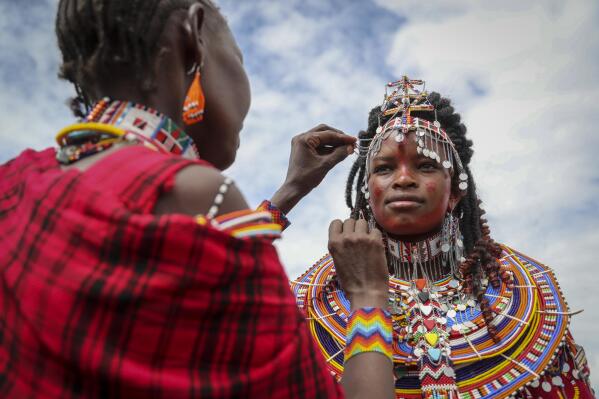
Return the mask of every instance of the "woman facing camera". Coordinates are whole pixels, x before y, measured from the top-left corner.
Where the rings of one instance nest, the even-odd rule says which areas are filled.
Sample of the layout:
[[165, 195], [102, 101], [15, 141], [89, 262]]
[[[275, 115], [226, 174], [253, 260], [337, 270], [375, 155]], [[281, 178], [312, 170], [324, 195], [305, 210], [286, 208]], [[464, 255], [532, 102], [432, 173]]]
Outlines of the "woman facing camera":
[[[473, 151], [464, 126], [448, 100], [435, 93], [428, 95], [423, 88], [425, 82], [406, 78], [388, 85], [384, 103], [370, 112], [368, 130], [359, 134], [359, 159], [353, 166], [348, 180], [346, 198], [351, 211], [351, 219], [331, 222], [329, 234], [329, 254], [291, 284], [297, 301], [309, 321], [310, 330], [332, 373], [343, 382], [345, 373], [355, 365], [343, 363], [369, 352], [379, 352], [394, 363], [396, 398], [567, 398], [594, 398], [588, 382], [589, 373], [583, 349], [572, 340], [568, 327], [572, 315], [551, 269], [521, 253], [492, 241], [469, 166]], [[344, 381], [347, 392], [360, 388]], [[371, 298], [364, 306], [355, 296]]]

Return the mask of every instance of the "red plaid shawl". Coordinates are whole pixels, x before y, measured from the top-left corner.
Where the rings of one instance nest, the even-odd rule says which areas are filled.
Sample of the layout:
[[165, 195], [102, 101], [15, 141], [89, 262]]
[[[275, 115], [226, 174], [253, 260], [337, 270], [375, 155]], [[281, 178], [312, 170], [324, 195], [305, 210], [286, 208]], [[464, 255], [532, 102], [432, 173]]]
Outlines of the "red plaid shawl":
[[0, 397], [33, 397], [56, 398], [92, 397], [157, 398], [201, 397], [312, 398], [341, 396], [340, 388], [333, 382], [296, 306], [274, 247], [266, 238], [237, 239], [208, 226], [201, 226], [185, 215], [153, 216], [150, 212], [161, 190], [168, 190], [177, 171], [193, 162], [148, 150], [141, 146], [132, 146], [109, 155], [84, 173], [77, 170], [62, 171], [56, 163], [54, 150], [27, 151], [0, 168]]

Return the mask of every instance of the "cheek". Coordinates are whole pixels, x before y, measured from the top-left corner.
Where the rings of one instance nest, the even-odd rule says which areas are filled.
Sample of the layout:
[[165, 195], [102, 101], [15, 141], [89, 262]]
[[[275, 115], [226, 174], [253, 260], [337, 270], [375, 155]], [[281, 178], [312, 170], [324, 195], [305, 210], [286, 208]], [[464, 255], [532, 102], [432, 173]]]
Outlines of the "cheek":
[[428, 194], [434, 194], [437, 192], [438, 188], [438, 186], [436, 182], [428, 182], [425, 184], [425, 188]]

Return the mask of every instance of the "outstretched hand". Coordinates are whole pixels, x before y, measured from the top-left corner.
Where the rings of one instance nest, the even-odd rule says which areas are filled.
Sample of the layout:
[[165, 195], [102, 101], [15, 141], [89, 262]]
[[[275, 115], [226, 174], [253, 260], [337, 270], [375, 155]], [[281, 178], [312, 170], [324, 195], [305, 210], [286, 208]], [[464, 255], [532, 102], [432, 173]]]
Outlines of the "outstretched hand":
[[363, 307], [387, 307], [389, 298], [388, 287], [389, 276], [381, 232], [377, 228], [370, 229], [367, 222], [363, 219], [355, 220], [350, 218], [344, 221], [334, 220], [329, 226], [329, 251], [333, 258], [338, 279], [341, 286], [348, 299], [350, 300], [352, 309]]
[[354, 151], [355, 145], [357, 139], [327, 125], [321, 124], [302, 134], [295, 136], [292, 140], [291, 154], [286, 178], [284, 183], [270, 201], [282, 211], [287, 214], [298, 201], [319, 185], [330, 170]]

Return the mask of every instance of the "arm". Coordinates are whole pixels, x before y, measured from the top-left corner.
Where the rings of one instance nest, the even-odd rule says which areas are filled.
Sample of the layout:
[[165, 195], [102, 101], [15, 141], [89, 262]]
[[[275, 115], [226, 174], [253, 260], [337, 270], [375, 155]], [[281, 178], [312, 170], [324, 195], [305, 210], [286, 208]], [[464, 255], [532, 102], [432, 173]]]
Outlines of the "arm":
[[[176, 176], [174, 185], [172, 189], [159, 197], [153, 212], [158, 215], [163, 214], [176, 213], [189, 215], [193, 216], [207, 213], [214, 201], [220, 187], [225, 179], [223, 175], [215, 169], [207, 167], [194, 165], [182, 169]], [[219, 208], [219, 214], [223, 214], [239, 210], [248, 209], [247, 203], [238, 188], [233, 183], [228, 189]]]
[[286, 214], [305, 196], [322, 182], [327, 173], [336, 165], [353, 152], [356, 139], [326, 125], [320, 125], [293, 138], [288, 170], [284, 183], [275, 193], [270, 202]]
[[[349, 219], [342, 223], [338, 220], [332, 222], [329, 231], [329, 249], [335, 263], [336, 272], [340, 283], [347, 297], [350, 301], [352, 312], [358, 309], [367, 308], [378, 308], [387, 309], [389, 301], [388, 286], [388, 273], [381, 233], [375, 229], [370, 232], [366, 220], [357, 220]], [[349, 358], [345, 363], [342, 384], [347, 398], [394, 398], [394, 380], [392, 359], [379, 352], [363, 352]]]

